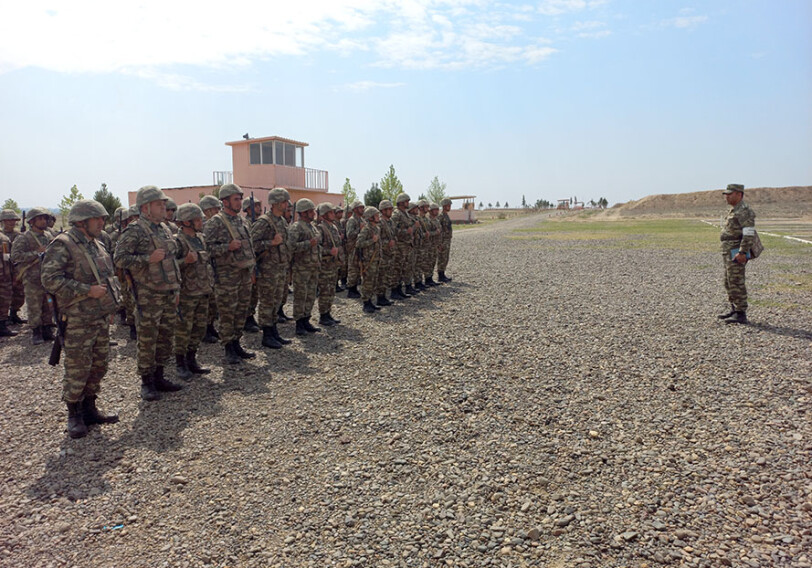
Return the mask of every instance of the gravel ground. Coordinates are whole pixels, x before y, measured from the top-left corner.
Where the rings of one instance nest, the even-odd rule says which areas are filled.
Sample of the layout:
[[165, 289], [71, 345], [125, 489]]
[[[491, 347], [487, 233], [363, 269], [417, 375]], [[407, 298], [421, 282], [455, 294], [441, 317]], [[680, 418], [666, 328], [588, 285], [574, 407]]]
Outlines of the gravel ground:
[[[751, 309], [752, 326], [724, 326], [714, 316], [724, 305], [717, 254], [614, 247], [604, 252], [598, 242], [512, 239], [510, 230], [537, 223], [540, 218], [522, 218], [456, 233], [449, 272], [455, 281], [369, 317], [358, 303], [341, 298], [334, 312], [343, 324], [259, 357], [242, 367], [222, 368], [220, 347], [204, 346], [199, 359], [214, 366], [213, 373], [157, 403], [141, 403], [132, 345], [121, 326], [112, 332], [118, 344], [99, 404], [120, 414], [120, 424], [93, 429], [86, 439], [67, 438], [65, 407], [59, 401], [61, 370], [46, 366], [48, 346], [30, 347], [29, 333], [0, 343], [4, 437], [0, 498], [0, 565], [17, 567], [230, 566], [410, 566], [812, 566], [812, 487], [810, 405], [812, 398], [812, 312], [771, 307]], [[757, 297], [781, 258], [767, 253], [748, 274], [751, 295]], [[812, 255], [793, 261], [802, 273], [812, 271]], [[258, 334], [246, 342], [260, 351]]]

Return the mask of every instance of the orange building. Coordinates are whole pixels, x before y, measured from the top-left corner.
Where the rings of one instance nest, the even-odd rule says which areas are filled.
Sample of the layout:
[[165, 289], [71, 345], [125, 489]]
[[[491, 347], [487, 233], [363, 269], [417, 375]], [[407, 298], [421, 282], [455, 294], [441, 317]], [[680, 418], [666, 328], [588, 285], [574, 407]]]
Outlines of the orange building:
[[[225, 142], [232, 150], [232, 171], [214, 171], [211, 185], [163, 188], [164, 193], [179, 205], [188, 202], [198, 203], [200, 198], [207, 194], [217, 195], [220, 185], [234, 182], [243, 189], [245, 198], [249, 197], [253, 191], [254, 200], [263, 203], [263, 210], [268, 204], [267, 195], [272, 188], [283, 187], [288, 190], [292, 201], [307, 197], [317, 204], [325, 201], [342, 206], [343, 194], [329, 194], [328, 171], [305, 167], [305, 150], [307, 143], [276, 136], [257, 138], [249, 138], [247, 134], [242, 141]], [[136, 191], [130, 191], [127, 198], [131, 205], [135, 203]]]

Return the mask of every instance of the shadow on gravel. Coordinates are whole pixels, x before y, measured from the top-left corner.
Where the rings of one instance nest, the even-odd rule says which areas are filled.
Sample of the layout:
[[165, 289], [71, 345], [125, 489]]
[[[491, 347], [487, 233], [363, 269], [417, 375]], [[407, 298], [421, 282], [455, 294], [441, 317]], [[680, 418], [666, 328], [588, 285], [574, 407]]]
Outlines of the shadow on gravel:
[[812, 331], [798, 329], [759, 323], [750, 323], [749, 327], [757, 330], [775, 334], [778, 335], [790, 337], [812, 341]]

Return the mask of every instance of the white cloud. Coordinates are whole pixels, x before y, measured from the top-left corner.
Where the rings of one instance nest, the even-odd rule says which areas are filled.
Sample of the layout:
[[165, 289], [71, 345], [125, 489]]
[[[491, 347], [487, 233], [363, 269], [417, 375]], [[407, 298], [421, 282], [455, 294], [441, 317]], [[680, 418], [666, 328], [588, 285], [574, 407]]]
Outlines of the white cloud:
[[708, 20], [707, 16], [681, 16], [661, 21], [661, 26], [668, 27], [672, 27], [680, 29], [694, 29]]
[[606, 24], [604, 22], [596, 21], [579, 21], [574, 24], [571, 29], [575, 32], [578, 38], [584, 38], [597, 39], [609, 36], [612, 32], [606, 28]]
[[369, 81], [360, 81], [348, 84], [337, 87], [333, 90], [345, 90], [353, 92], [364, 92], [373, 89], [378, 89], [383, 88], [387, 89], [394, 88], [399, 88], [407, 85], [404, 83], [396, 82], [392, 83]]

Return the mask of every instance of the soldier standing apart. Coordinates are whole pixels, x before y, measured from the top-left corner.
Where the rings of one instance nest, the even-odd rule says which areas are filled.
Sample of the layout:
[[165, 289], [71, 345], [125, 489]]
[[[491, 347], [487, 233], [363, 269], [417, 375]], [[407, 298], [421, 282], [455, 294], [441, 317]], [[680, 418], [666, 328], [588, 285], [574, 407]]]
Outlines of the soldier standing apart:
[[177, 246], [177, 258], [181, 268], [181, 282], [179, 308], [182, 317], [177, 320], [174, 341], [177, 375], [186, 381], [196, 374], [208, 374], [211, 370], [200, 367], [196, 359], [196, 354], [206, 329], [208, 318], [209, 298], [214, 292], [214, 285], [209, 253], [202, 233], [203, 223], [203, 212], [197, 204], [185, 203], [179, 207], [176, 215], [179, 229], [175, 238]]
[[304, 335], [321, 331], [313, 325], [309, 321], [316, 296], [320, 258], [319, 243], [321, 239], [318, 229], [313, 226], [312, 222], [315, 217], [315, 205], [311, 200], [304, 198], [296, 202], [296, 212], [299, 218], [290, 228], [288, 234], [288, 247], [292, 254], [294, 319], [296, 320], [296, 335]]
[[386, 291], [396, 285], [393, 276], [393, 265], [395, 260], [396, 250], [396, 242], [394, 228], [391, 219], [394, 209], [390, 200], [382, 200], [378, 206], [380, 213], [380, 220], [378, 226], [380, 230], [381, 246], [380, 263], [378, 269], [378, 276], [375, 285], [375, 292], [377, 296], [377, 304], [380, 306], [389, 306], [393, 303], [386, 296]]
[[437, 263], [439, 251], [442, 241], [442, 229], [439, 217], [439, 205], [435, 203], [431, 203], [429, 209], [429, 219], [430, 235], [429, 239], [431, 243], [429, 251], [429, 258], [427, 264], [428, 273], [427, 282], [430, 286], [442, 284], [438, 277], [438, 282], [433, 281], [434, 270]]
[[160, 392], [175, 392], [183, 387], [164, 379], [164, 370], [171, 360], [176, 323], [180, 284], [180, 271], [176, 258], [177, 246], [164, 220], [166, 216], [166, 196], [157, 186], [144, 186], [137, 191], [136, 204], [140, 212], [140, 218], [129, 225], [119, 239], [114, 256], [115, 265], [123, 270], [131, 279], [132, 292], [136, 303], [137, 349], [137, 367], [141, 380], [141, 398], [147, 401], [155, 401], [161, 398]]
[[[17, 222], [20, 220], [20, 216], [13, 209], [7, 209], [0, 212], [0, 219], [3, 227], [2, 231], [8, 240], [8, 249], [9, 258], [5, 261], [9, 263], [11, 274], [11, 283], [12, 289], [10, 299], [10, 305], [8, 313], [8, 323], [13, 324], [20, 324], [27, 323], [27, 319], [22, 318], [17, 314], [25, 300], [24, 287], [22, 281], [18, 278], [13, 264], [10, 260], [10, 250], [15, 240], [21, 233], [16, 227]], [[6, 312], [0, 312], [0, 317], [4, 316]]]
[[[218, 318], [218, 313], [216, 299], [216, 293], [211, 293], [209, 299], [208, 320], [203, 342], [212, 344], [219, 342], [219, 334], [214, 325], [214, 321]], [[199, 203], [204, 215], [204, 228], [207, 221], [219, 212], [221, 208], [221, 204], [218, 198], [212, 195], [206, 195], [201, 198]], [[216, 275], [214, 275], [215, 280], [216, 282]]]
[[351, 206], [351, 215], [346, 223], [346, 244], [345, 246], [348, 258], [348, 273], [347, 278], [348, 298], [360, 298], [360, 294], [358, 290], [360, 267], [356, 252], [356, 240], [364, 223], [362, 215], [364, 211], [364, 204], [357, 200]]
[[446, 276], [445, 271], [447, 267], [449, 259], [452, 235], [452, 224], [448, 214], [452, 203], [450, 199], [446, 198], [441, 201], [442, 212], [439, 216], [442, 233], [440, 246], [438, 254], [437, 266], [438, 274], [438, 280], [444, 283], [451, 282], [451, 278]]
[[251, 237], [257, 261], [257, 277], [259, 320], [263, 333], [262, 345], [277, 350], [292, 341], [280, 337], [277, 326], [278, 312], [287, 293], [287, 279], [289, 263], [289, 255], [287, 245], [288, 224], [284, 217], [288, 207], [289, 193], [283, 188], [275, 188], [268, 193], [270, 212], [260, 215], [251, 228]]
[[10, 308], [13, 294], [13, 280], [14, 276], [12, 268], [13, 266], [10, 259], [11, 242], [4, 232], [0, 232], [0, 337], [10, 337], [18, 335], [18, 333], [8, 328], [7, 316]]
[[321, 235], [321, 258], [318, 281], [318, 307], [320, 315], [319, 324], [330, 327], [341, 322], [333, 317], [331, 312], [337, 287], [341, 241], [340, 235], [335, 224], [335, 215], [334, 206], [328, 202], [322, 202], [318, 208], [319, 219], [316, 223]]
[[80, 200], [73, 205], [67, 217], [71, 227], [67, 232], [60, 233], [47, 248], [41, 270], [42, 285], [56, 297], [61, 318], [65, 325], [64, 340], [64, 374], [62, 397], [68, 408], [68, 433], [71, 438], [81, 438], [87, 434], [87, 426], [119, 422], [117, 416], [104, 414], [97, 409], [96, 402], [109, 361], [109, 335], [110, 317], [117, 310], [120, 294], [110, 253], [96, 240], [103, 228], [108, 213], [99, 202], [92, 200]]
[[[391, 298], [399, 300], [404, 300], [412, 296], [409, 292], [404, 293], [403, 286], [407, 281], [409, 256], [412, 246], [412, 237], [414, 230], [413, 223], [408, 214], [410, 195], [401, 192], [396, 198], [396, 209], [392, 216], [392, 223], [397, 242], [395, 259], [393, 265], [393, 274], [395, 285], [392, 289]], [[408, 283], [408, 289], [412, 284]]]
[[363, 304], [363, 312], [368, 313], [373, 313], [379, 308], [373, 304], [372, 299], [377, 282], [381, 253], [380, 230], [378, 226], [381, 214], [377, 208], [369, 206], [364, 209], [363, 215], [365, 223], [356, 240], [356, 250], [363, 279], [362, 284], [361, 297]]
[[744, 186], [740, 184], [729, 184], [723, 193], [727, 202], [731, 207], [726, 218], [725, 223], [720, 236], [725, 275], [724, 280], [724, 286], [731, 306], [730, 312], [717, 316], [721, 319], [726, 319], [726, 323], [745, 324], [749, 323], [746, 314], [748, 306], [745, 282], [745, 269], [751, 247], [755, 239], [755, 213], [743, 200]]
[[250, 229], [239, 214], [243, 198], [243, 191], [238, 185], [231, 183], [221, 186], [219, 193], [222, 209], [219, 213], [206, 222], [204, 232], [207, 245], [215, 262], [217, 303], [220, 314], [220, 337], [224, 346], [226, 359], [229, 364], [238, 364], [241, 360], [256, 357], [254, 353], [246, 351], [240, 344], [244, 324], [249, 307], [255, 257], [251, 241]]
[[22, 234], [13, 242], [11, 252], [11, 261], [16, 265], [18, 278], [23, 281], [29, 324], [32, 329], [32, 344], [37, 345], [54, 339], [51, 309], [40, 276], [41, 260], [47, 246], [52, 239], [52, 235], [47, 226], [50, 214], [45, 208], [34, 207], [28, 211], [29, 230]]

